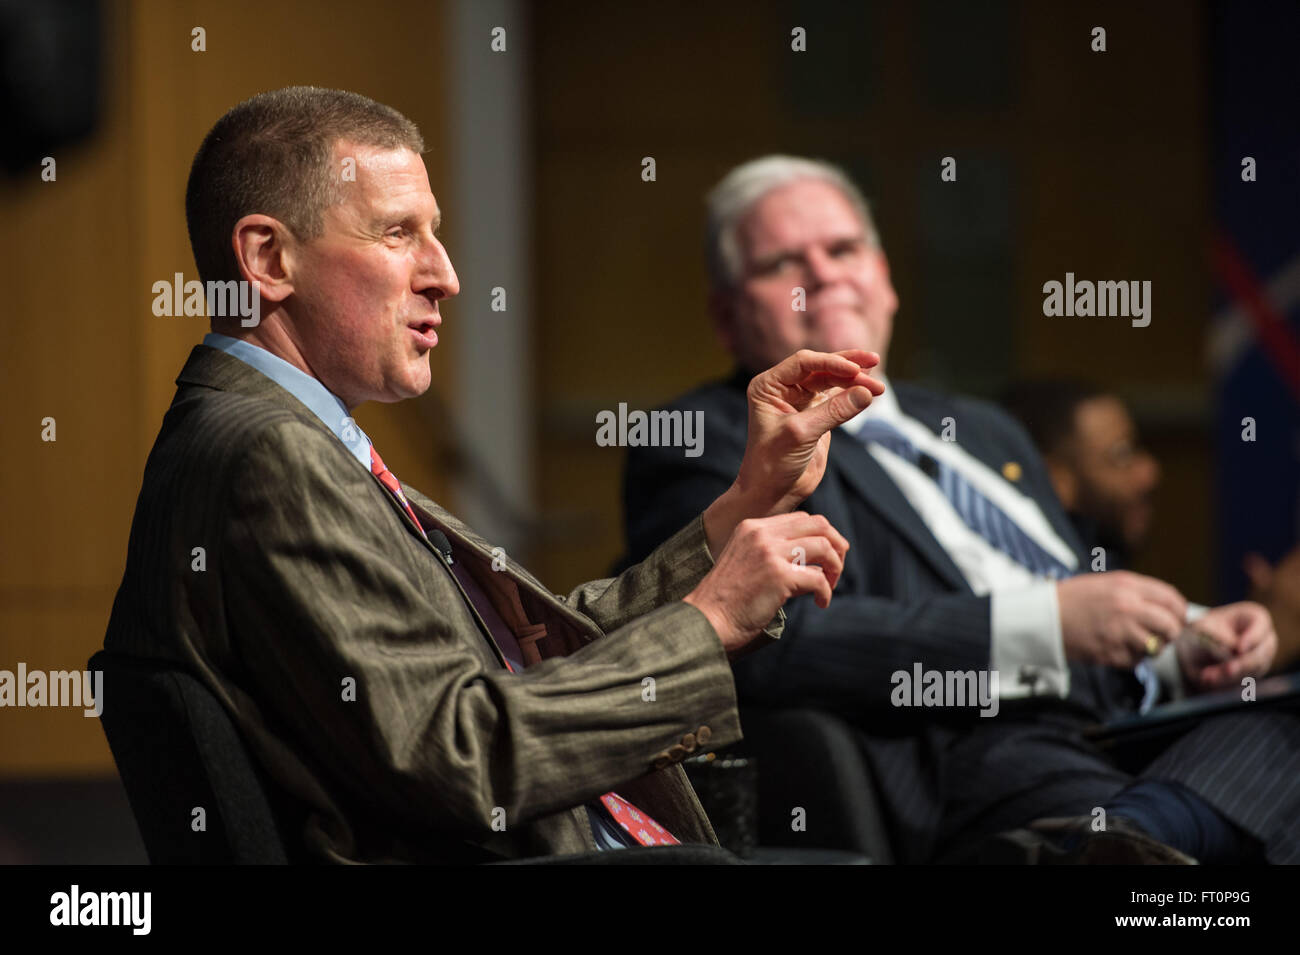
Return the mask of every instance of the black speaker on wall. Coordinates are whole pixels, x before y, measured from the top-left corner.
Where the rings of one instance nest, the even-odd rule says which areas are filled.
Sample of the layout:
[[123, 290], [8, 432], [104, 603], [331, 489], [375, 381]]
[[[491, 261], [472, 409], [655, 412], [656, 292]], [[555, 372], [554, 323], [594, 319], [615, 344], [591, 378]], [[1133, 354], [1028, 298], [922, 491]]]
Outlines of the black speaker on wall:
[[99, 0], [0, 0], [0, 163], [9, 174], [18, 174], [52, 154], [87, 137], [95, 129], [101, 106], [102, 18]]

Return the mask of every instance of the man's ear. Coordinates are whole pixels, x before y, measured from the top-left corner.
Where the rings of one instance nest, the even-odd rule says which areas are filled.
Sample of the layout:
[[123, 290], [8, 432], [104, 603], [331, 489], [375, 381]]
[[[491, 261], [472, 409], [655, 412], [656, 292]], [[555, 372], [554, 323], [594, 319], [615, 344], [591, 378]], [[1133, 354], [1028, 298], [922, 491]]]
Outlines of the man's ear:
[[1049, 456], [1046, 460], [1049, 476], [1058, 497], [1067, 512], [1074, 510], [1078, 502], [1078, 480], [1073, 470], [1057, 458]]
[[891, 278], [891, 269], [889, 260], [883, 246], [877, 245], [874, 250], [878, 256], [886, 278]]
[[[889, 285], [891, 296], [893, 300], [890, 309], [890, 319], [896, 313], [899, 305], [897, 291], [892, 284], [892, 278], [889, 260], [883, 246], [877, 245], [874, 250], [878, 256], [883, 272], [885, 280]], [[881, 356], [883, 361], [886, 355], [882, 352]]]
[[708, 301], [708, 309], [715, 332], [722, 345], [734, 358], [737, 354], [736, 321], [734, 299], [729, 292], [714, 288], [710, 293]]
[[238, 220], [232, 231], [232, 248], [244, 280], [258, 285], [261, 297], [270, 302], [279, 303], [293, 293], [292, 249], [294, 241], [287, 227], [275, 218], [260, 214], [250, 214]]

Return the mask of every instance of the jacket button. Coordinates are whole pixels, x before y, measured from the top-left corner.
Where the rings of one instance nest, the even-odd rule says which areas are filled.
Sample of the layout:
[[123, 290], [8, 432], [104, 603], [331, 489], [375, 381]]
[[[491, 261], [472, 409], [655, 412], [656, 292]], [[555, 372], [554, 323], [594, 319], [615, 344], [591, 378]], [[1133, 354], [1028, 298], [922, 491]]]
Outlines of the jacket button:
[[681, 744], [687, 753], [693, 752], [696, 748], [696, 739], [695, 735], [691, 733], [686, 733], [681, 740]]
[[679, 744], [675, 744], [668, 749], [667, 754], [672, 761], [676, 761], [681, 760], [685, 756], [687, 752], [683, 746]]
[[661, 753], [654, 758], [653, 765], [655, 769], [662, 769], [666, 767], [670, 764], [671, 760], [667, 753]]
[[697, 743], [702, 746], [706, 744], [711, 737], [711, 729], [706, 726], [702, 726], [697, 729], [695, 736]]

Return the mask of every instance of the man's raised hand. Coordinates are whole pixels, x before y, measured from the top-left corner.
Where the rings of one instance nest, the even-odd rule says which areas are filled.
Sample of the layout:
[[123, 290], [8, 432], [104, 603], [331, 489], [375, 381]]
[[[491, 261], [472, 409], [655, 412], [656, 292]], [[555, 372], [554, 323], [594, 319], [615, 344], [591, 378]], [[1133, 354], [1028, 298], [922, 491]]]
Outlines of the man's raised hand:
[[712, 553], [719, 554], [737, 523], [747, 518], [770, 516], [789, 512], [815, 490], [825, 472], [831, 430], [858, 415], [885, 387], [866, 372], [880, 362], [878, 354], [860, 349], [829, 353], [801, 350], [750, 381], [748, 388], [748, 433], [745, 453], [733, 486], [705, 511], [705, 527]]

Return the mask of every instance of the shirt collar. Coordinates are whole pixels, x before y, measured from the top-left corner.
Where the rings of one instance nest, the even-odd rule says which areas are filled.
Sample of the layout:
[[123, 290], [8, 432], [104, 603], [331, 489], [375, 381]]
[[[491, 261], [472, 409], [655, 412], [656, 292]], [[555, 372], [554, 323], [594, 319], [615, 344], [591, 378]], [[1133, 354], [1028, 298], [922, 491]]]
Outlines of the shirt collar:
[[348, 412], [345, 403], [330, 391], [317, 379], [261, 347], [238, 339], [216, 333], [208, 333], [203, 340], [203, 344], [226, 353], [244, 362], [282, 387], [309, 409], [348, 449], [367, 471], [371, 470], [371, 442]]

